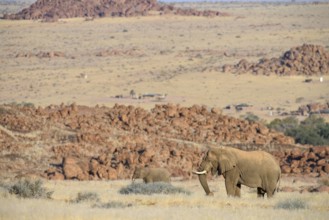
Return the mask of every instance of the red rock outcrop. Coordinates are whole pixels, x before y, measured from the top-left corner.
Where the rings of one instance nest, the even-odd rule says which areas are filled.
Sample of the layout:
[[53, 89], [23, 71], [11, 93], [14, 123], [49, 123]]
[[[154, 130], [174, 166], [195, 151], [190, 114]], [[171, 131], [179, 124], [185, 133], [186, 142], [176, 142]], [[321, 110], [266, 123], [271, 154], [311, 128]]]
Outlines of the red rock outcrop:
[[296, 112], [295, 113], [299, 115], [303, 115], [318, 114], [329, 114], [329, 102], [325, 102], [327, 103], [312, 103], [305, 105], [300, 106]]
[[283, 173], [290, 175], [300, 175], [321, 176], [328, 175], [329, 170], [328, 161], [328, 148], [305, 147], [305, 149], [299, 149], [294, 146], [294, 140], [280, 133], [269, 130], [264, 125], [235, 118], [224, 115], [219, 110], [197, 105], [186, 107], [171, 104], [157, 105], [149, 111], [138, 107], [119, 105], [111, 107], [89, 107], [73, 104], [68, 106], [62, 105], [58, 106], [52, 105], [44, 108], [40, 107], [11, 105], [0, 105], [0, 125], [5, 129], [0, 129], [0, 148], [3, 153], [0, 157], [1, 176], [21, 176], [28, 171], [34, 171], [36, 175], [51, 179], [75, 179], [82, 180], [105, 179], [129, 179], [136, 165], [147, 165], [157, 167], [165, 167], [171, 172], [173, 177], [188, 179], [193, 177], [191, 173], [198, 166], [207, 145], [216, 145], [225, 144], [245, 150], [251, 150], [262, 149], [273, 153], [279, 160]]
[[257, 63], [251, 63], [244, 59], [240, 60], [238, 64], [232, 65], [225, 64], [227, 65], [222, 66], [221, 71], [225, 72], [238, 73], [236, 74], [250, 73], [258, 75], [268, 75], [272, 74], [281, 75], [304, 75], [308, 76], [317, 75], [329, 75], [329, 53], [323, 47], [318, 45], [304, 44], [304, 45], [295, 47], [283, 53], [281, 57], [268, 59], [264, 58]]
[[176, 8], [171, 5], [162, 4], [158, 4], [156, 0], [83, 0], [79, 1], [71, 0], [38, 0], [28, 8], [24, 9], [16, 14], [4, 15], [4, 19], [44, 19], [44, 21], [55, 21], [60, 18], [89, 17], [119, 17], [142, 16], [147, 15], [149, 11], [157, 11], [161, 14], [172, 14], [190, 16], [205, 16], [209, 17], [227, 15], [216, 11], [208, 10], [204, 11], [200, 11], [193, 9], [182, 9]]
[[296, 148], [291, 149], [287, 150], [284, 150], [284, 153], [280, 152], [274, 152], [274, 155], [279, 159], [281, 168], [283, 174], [294, 175], [299, 175], [303, 174], [309, 175], [315, 177], [322, 177], [328, 175], [329, 161], [329, 147], [311, 147], [306, 149]]

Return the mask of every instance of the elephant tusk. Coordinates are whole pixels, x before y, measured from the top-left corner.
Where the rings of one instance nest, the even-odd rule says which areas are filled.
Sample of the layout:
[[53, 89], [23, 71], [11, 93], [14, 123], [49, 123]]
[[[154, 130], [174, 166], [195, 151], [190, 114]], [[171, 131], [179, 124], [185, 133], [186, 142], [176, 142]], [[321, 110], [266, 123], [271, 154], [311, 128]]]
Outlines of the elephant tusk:
[[201, 171], [200, 172], [198, 171], [193, 171], [193, 173], [199, 175], [205, 174], [208, 172], [205, 170]]

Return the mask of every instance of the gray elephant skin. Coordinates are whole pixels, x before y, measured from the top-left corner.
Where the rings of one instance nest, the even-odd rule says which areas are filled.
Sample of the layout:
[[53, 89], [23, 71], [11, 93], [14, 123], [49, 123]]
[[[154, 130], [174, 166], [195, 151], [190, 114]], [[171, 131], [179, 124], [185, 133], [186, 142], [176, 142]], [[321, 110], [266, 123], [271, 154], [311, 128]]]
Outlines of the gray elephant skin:
[[198, 175], [200, 182], [207, 195], [213, 195], [208, 186], [207, 179], [207, 173], [223, 175], [225, 182], [226, 191], [228, 196], [240, 197], [241, 184], [253, 188], [257, 188], [257, 193], [258, 197], [264, 197], [265, 192], [268, 198], [272, 197], [277, 189], [280, 182], [281, 174], [281, 170], [279, 164], [271, 154], [263, 151], [245, 151], [229, 147], [215, 147], [209, 149], [202, 161], [198, 170], [193, 172]]
[[170, 182], [170, 174], [168, 170], [164, 168], [157, 168], [141, 167], [137, 167], [134, 172], [132, 178], [133, 183], [135, 179], [142, 178], [144, 182], [144, 183], [163, 182]]

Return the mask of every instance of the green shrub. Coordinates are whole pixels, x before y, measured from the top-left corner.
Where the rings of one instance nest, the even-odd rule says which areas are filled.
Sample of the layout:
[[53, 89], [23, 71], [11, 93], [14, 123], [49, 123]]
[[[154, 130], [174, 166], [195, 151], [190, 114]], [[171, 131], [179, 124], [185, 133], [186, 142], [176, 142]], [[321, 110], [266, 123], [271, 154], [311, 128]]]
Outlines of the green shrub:
[[121, 202], [111, 201], [107, 203], [97, 203], [92, 206], [92, 208], [102, 208], [106, 209], [115, 208], [123, 208], [130, 207], [133, 205], [131, 204], [126, 204]]
[[126, 187], [121, 188], [119, 192], [121, 194], [143, 194], [147, 195], [156, 194], [175, 194], [180, 193], [184, 194], [189, 195], [192, 193], [180, 187], [175, 187], [170, 184], [161, 182], [155, 182], [157, 183], [153, 183], [147, 184], [143, 183], [131, 184]]
[[274, 207], [276, 209], [286, 209], [291, 210], [300, 209], [304, 209], [308, 208], [308, 206], [306, 202], [299, 199], [286, 199], [288, 200], [281, 201], [277, 203]]
[[282, 120], [278, 119], [273, 120], [268, 126], [270, 128], [282, 132], [286, 135], [294, 138], [296, 143], [304, 144], [319, 145], [329, 145], [329, 123], [326, 123], [323, 118], [312, 115], [303, 121], [299, 123], [297, 119], [292, 117], [289, 117]]
[[296, 128], [299, 124], [298, 120], [294, 117], [288, 117], [281, 120], [282, 119], [274, 119], [269, 125], [268, 123], [268, 128], [284, 133], [288, 130]]
[[96, 202], [100, 201], [100, 199], [97, 193], [93, 192], [79, 192], [76, 198], [72, 202], [76, 203], [87, 202]]
[[51, 198], [52, 193], [53, 194], [52, 190], [51, 192], [46, 190], [42, 185], [43, 184], [41, 180], [34, 181], [26, 180], [21, 180], [15, 184], [14, 185], [9, 187], [9, 193], [17, 195], [18, 197], [25, 198]]

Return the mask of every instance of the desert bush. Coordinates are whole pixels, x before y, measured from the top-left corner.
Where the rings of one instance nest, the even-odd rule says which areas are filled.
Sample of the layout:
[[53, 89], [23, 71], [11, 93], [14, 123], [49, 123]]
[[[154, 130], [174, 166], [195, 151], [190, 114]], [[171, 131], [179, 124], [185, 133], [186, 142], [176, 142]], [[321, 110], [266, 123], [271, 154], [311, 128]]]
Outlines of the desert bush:
[[246, 115], [240, 116], [245, 120], [246, 120], [250, 122], [256, 122], [260, 120], [260, 118], [256, 115], [250, 112], [247, 112]]
[[296, 103], [300, 103], [304, 101], [306, 99], [303, 97], [298, 97], [295, 101]]
[[296, 143], [304, 144], [319, 145], [325, 145], [329, 144], [329, 123], [326, 123], [324, 119], [320, 117], [313, 115], [301, 122], [299, 126], [295, 128], [286, 131], [285, 135], [291, 136], [295, 138]]
[[110, 201], [106, 203], [94, 203], [96, 204], [92, 205], [92, 208], [101, 208], [105, 209], [116, 208], [122, 208], [131, 207], [132, 205], [131, 203], [127, 204], [120, 202], [114, 201]]
[[268, 124], [268, 128], [284, 133], [288, 130], [291, 129], [298, 127], [299, 123], [297, 119], [294, 117], [288, 117], [281, 120], [282, 119], [274, 119], [273, 121]]
[[299, 209], [306, 209], [308, 206], [306, 202], [300, 199], [287, 199], [283, 201], [279, 201], [274, 207], [276, 209], [286, 209], [290, 210]]
[[176, 187], [170, 184], [162, 182], [158, 182], [156, 183], [147, 184], [143, 183], [131, 184], [126, 187], [121, 188], [119, 192], [121, 194], [143, 194], [147, 195], [156, 194], [175, 194], [180, 193], [184, 194], [189, 195], [192, 193], [180, 187]]
[[319, 179], [319, 181], [318, 181], [320, 185], [329, 186], [329, 177], [327, 177]]
[[6, 108], [2, 107], [0, 107], [0, 115], [4, 115], [9, 114], [9, 112]]
[[28, 107], [35, 108], [35, 105], [33, 103], [29, 102], [23, 102], [19, 103], [15, 102], [10, 103], [11, 105], [21, 107]]
[[53, 191], [48, 191], [42, 186], [43, 184], [41, 180], [32, 181], [28, 180], [21, 180], [9, 187], [9, 193], [17, 195], [18, 197], [25, 198], [47, 198], [49, 199], [53, 193]]
[[76, 198], [70, 202], [76, 203], [87, 202], [96, 202], [100, 201], [99, 195], [97, 193], [93, 192], [79, 192]]
[[9, 193], [9, 186], [6, 184], [0, 181], [0, 198], [7, 198]]
[[270, 128], [282, 132], [286, 135], [294, 138], [296, 143], [304, 144], [319, 145], [329, 145], [329, 123], [326, 123], [324, 119], [315, 115], [311, 115], [311, 116], [304, 120], [299, 123], [297, 119], [292, 117], [289, 117], [282, 120], [278, 119], [273, 120], [268, 126]]

